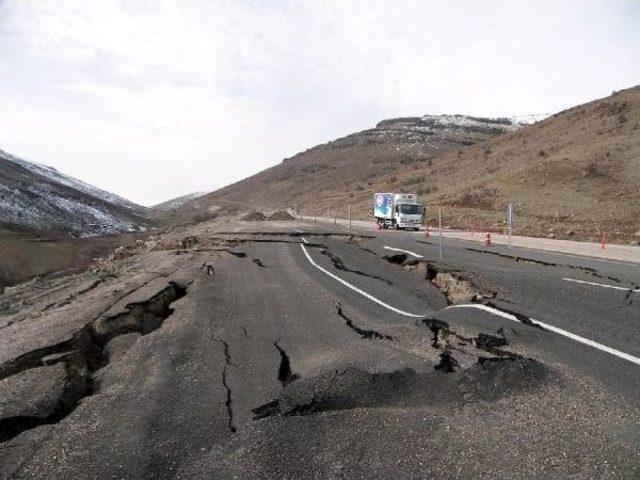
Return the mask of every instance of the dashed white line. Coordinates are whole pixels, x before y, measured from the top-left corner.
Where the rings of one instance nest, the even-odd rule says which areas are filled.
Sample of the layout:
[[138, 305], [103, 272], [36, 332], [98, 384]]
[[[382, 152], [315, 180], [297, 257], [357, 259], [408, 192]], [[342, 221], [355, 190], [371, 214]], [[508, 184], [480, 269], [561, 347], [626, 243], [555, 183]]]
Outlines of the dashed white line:
[[[631, 355], [612, 348], [562, 329], [538, 320], [530, 319], [532, 323], [550, 331], [591, 347], [636, 364], [640, 366], [640, 358]], [[462, 304], [446, 307], [446, 309], [457, 308], [472, 308], [482, 310], [493, 314], [516, 322], [521, 323], [514, 315], [502, 311], [486, 305], [478, 304]]]
[[[407, 317], [418, 318], [422, 318], [426, 315], [413, 314], [392, 306], [382, 301], [370, 294], [362, 290], [325, 269], [319, 265], [314, 261], [304, 245], [300, 244], [301, 248], [306, 257], [312, 265], [330, 277], [357, 293], [387, 309]], [[304, 243], [308, 243], [304, 237], [301, 237]]]
[[625, 291], [628, 292], [630, 291], [634, 293], [640, 293], [640, 289], [635, 289], [616, 286], [611, 285], [585, 281], [577, 279], [563, 277], [564, 281], [595, 286]]
[[387, 246], [384, 246], [384, 249], [394, 251], [398, 251], [400, 252], [409, 254], [419, 259], [424, 258], [423, 256], [411, 251]]

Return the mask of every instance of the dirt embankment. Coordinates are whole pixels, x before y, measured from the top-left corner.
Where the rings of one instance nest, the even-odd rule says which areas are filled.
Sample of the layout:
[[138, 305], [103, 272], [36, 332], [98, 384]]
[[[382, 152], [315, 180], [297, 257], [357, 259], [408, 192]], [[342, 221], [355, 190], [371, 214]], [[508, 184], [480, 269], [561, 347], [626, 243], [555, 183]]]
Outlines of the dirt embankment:
[[113, 250], [120, 245], [133, 245], [137, 239], [142, 238], [143, 234], [129, 234], [95, 237], [84, 239], [75, 239], [49, 232], [45, 233], [37, 233], [21, 230], [8, 229], [0, 227], [0, 293], [7, 287], [37, 277], [68, 274], [82, 271], [88, 268], [96, 257], [100, 257]]

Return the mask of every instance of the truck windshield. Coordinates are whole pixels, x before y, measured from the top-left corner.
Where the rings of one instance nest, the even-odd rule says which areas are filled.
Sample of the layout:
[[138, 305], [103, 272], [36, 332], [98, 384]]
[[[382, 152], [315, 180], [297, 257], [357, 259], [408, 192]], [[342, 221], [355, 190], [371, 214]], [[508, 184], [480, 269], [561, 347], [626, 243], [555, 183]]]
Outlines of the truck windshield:
[[421, 206], [419, 205], [401, 205], [400, 208], [400, 213], [402, 214], [413, 215], [417, 215], [421, 214]]

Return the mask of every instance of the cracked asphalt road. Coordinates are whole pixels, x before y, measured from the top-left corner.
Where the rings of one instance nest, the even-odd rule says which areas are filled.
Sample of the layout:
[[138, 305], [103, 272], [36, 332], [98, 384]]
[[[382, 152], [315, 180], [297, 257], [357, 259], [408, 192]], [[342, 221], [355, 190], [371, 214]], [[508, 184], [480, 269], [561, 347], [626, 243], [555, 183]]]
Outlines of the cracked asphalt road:
[[[165, 249], [124, 258], [117, 277], [96, 281], [89, 273], [52, 284], [24, 288], [22, 306], [0, 316], [0, 426], [5, 432], [0, 448], [0, 473], [8, 478], [634, 478], [640, 475], [640, 416], [638, 410], [640, 367], [566, 338], [477, 309], [448, 307], [451, 301], [440, 286], [426, 280], [425, 263], [394, 264], [384, 259], [385, 245], [417, 252], [437, 271], [460, 271], [491, 304], [558, 326], [638, 356], [639, 301], [621, 291], [597, 290], [562, 280], [566, 276], [605, 282], [590, 270], [567, 267], [555, 255], [551, 266], [467, 250], [465, 243], [447, 245], [445, 263], [432, 262], [437, 247], [415, 241], [420, 238], [391, 232], [350, 242], [341, 230], [313, 224], [242, 224], [201, 224], [168, 237]], [[595, 273], [618, 285], [632, 285], [637, 278], [632, 267], [598, 264]], [[198, 238], [189, 248], [173, 248], [170, 241], [188, 236]], [[185, 289], [182, 295], [161, 296], [171, 281]], [[377, 299], [378, 303], [330, 277], [325, 271]], [[412, 318], [384, 307], [381, 303], [418, 315]], [[123, 315], [136, 309], [135, 322], [122, 322]], [[110, 333], [105, 337], [94, 336], [95, 325]], [[75, 334], [82, 328], [91, 333], [86, 339]]]

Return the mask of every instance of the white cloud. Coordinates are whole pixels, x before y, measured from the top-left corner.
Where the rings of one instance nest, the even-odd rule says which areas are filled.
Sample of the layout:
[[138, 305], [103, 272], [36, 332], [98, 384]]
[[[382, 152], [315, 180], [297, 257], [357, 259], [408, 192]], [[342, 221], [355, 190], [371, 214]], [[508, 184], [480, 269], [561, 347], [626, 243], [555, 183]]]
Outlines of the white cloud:
[[634, 25], [640, 17], [640, 8], [636, 2], [594, 2], [354, 1], [321, 2], [125, 0], [0, 0], [0, 145], [8, 151], [53, 165], [58, 169], [147, 205], [192, 191], [211, 190], [246, 176], [312, 145], [372, 125], [384, 117], [446, 112], [497, 115], [553, 112], [639, 82], [640, 70], [637, 58], [640, 36]]

